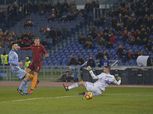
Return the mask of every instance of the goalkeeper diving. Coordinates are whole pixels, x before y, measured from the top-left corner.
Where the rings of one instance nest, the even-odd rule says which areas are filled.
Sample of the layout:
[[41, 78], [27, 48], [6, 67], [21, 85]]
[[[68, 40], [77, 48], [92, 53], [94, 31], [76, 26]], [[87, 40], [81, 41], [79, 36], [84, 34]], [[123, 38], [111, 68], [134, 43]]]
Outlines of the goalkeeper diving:
[[[121, 83], [121, 79], [120, 77], [116, 77], [115, 79], [115, 76], [110, 74], [110, 66], [104, 66], [103, 72], [100, 72], [102, 73], [96, 76], [92, 70], [93, 69], [89, 66], [88, 65], [87, 70], [88, 70], [90, 74], [93, 79], [97, 79], [97, 81], [93, 83], [84, 81], [77, 82], [72, 84], [68, 86], [64, 84], [63, 85], [66, 91], [70, 90], [77, 87], [81, 86], [85, 87], [88, 92], [90, 92], [88, 91], [92, 92], [93, 96], [97, 96], [102, 94], [105, 90], [105, 88], [112, 84], [116, 85], [120, 85]], [[86, 93], [87, 92], [83, 93], [86, 94]]]

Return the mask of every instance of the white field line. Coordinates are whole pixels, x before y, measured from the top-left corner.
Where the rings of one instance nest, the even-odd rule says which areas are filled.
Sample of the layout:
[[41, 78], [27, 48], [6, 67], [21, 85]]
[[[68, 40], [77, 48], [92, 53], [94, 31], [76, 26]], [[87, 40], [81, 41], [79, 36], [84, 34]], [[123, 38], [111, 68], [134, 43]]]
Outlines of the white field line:
[[39, 100], [46, 99], [58, 99], [69, 98], [78, 97], [78, 95], [76, 96], [77, 95], [73, 96], [64, 96], [50, 97], [42, 97], [30, 98], [20, 99], [16, 100], [4, 101], [0, 102], [0, 104], [3, 103], [7, 103], [18, 102], [31, 101]]
[[[5, 101], [1, 101], [0, 104], [5, 103], [9, 103], [20, 102], [33, 101], [37, 100], [52, 99], [57, 99], [70, 98], [81, 97], [79, 98], [83, 97], [78, 95], [75, 95], [71, 96], [64, 96], [50, 97], [39, 97], [31, 98], [21, 99], [15, 100]], [[133, 96], [138, 97], [142, 97], [146, 96], [147, 97], [153, 97], [153, 94], [139, 94], [141, 95], [137, 94], [126, 94], [122, 93], [124, 94], [120, 93], [122, 94], [116, 93], [118, 94], [115, 93], [113, 94], [102, 95], [101, 97], [104, 96], [131, 96], [132, 97]]]

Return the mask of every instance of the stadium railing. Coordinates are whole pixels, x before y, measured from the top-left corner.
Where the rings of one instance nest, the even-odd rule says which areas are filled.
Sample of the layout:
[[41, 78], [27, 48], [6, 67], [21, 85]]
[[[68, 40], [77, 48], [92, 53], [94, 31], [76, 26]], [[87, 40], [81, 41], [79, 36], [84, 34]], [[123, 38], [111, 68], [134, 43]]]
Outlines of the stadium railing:
[[[111, 68], [111, 74], [113, 74], [116, 78], [116, 76], [120, 76], [122, 79], [122, 84], [139, 85], [153, 85], [153, 67], [146, 67], [130, 66], [115, 66]], [[88, 81], [92, 82], [96, 81], [92, 79], [89, 73], [85, 68], [83, 71], [82, 77], [83, 75], [82, 79], [85, 81]], [[99, 74], [101, 73], [103, 68], [95, 68], [94, 71], [94, 73], [98, 75]]]
[[[148, 85], [152, 85], [153, 83], [153, 67], [147, 67], [129, 66], [113, 66], [111, 71], [111, 75], [112, 74], [116, 76], [120, 76], [122, 79], [122, 84], [135, 84]], [[41, 80], [54, 82], [59, 80], [63, 74], [67, 69], [67, 66], [44, 66], [40, 72], [39, 75], [39, 79]], [[0, 81], [16, 81], [18, 80], [16, 76], [11, 71], [9, 66], [0, 66]], [[88, 81], [95, 82], [91, 78], [88, 71], [87, 71], [85, 67], [80, 73], [79, 71], [79, 78], [81, 77], [84, 81]], [[95, 74], [99, 74], [102, 70], [104, 68], [95, 68], [93, 69], [95, 73]], [[79, 66], [78, 68], [77, 66], [78, 70], [80, 70]]]
[[[66, 67], [62, 66], [52, 66], [54, 67], [48, 66], [44, 66], [40, 72], [39, 74], [39, 78], [40, 80], [53, 81], [58, 81], [58, 80], [62, 75], [63, 73], [66, 69]], [[0, 66], [0, 80], [3, 81], [16, 81], [18, 80], [17, 76], [13, 73], [11, 71], [9, 66]]]

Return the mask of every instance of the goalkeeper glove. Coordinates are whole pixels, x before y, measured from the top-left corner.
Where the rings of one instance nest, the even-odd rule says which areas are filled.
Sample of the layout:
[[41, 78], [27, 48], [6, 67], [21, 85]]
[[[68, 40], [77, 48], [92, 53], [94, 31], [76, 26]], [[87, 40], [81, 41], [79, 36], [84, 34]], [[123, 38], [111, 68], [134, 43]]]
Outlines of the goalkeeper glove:
[[91, 66], [87, 66], [87, 70], [90, 71], [92, 70]]

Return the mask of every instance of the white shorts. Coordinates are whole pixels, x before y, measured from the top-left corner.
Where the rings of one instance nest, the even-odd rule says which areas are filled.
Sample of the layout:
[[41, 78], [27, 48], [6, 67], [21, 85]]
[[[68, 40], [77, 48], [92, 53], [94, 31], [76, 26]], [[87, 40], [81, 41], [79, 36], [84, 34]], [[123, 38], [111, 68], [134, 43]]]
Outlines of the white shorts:
[[95, 97], [96, 96], [103, 94], [102, 93], [102, 92], [98, 87], [94, 86], [94, 83], [89, 82], [85, 82], [85, 87], [87, 91], [91, 91]]

